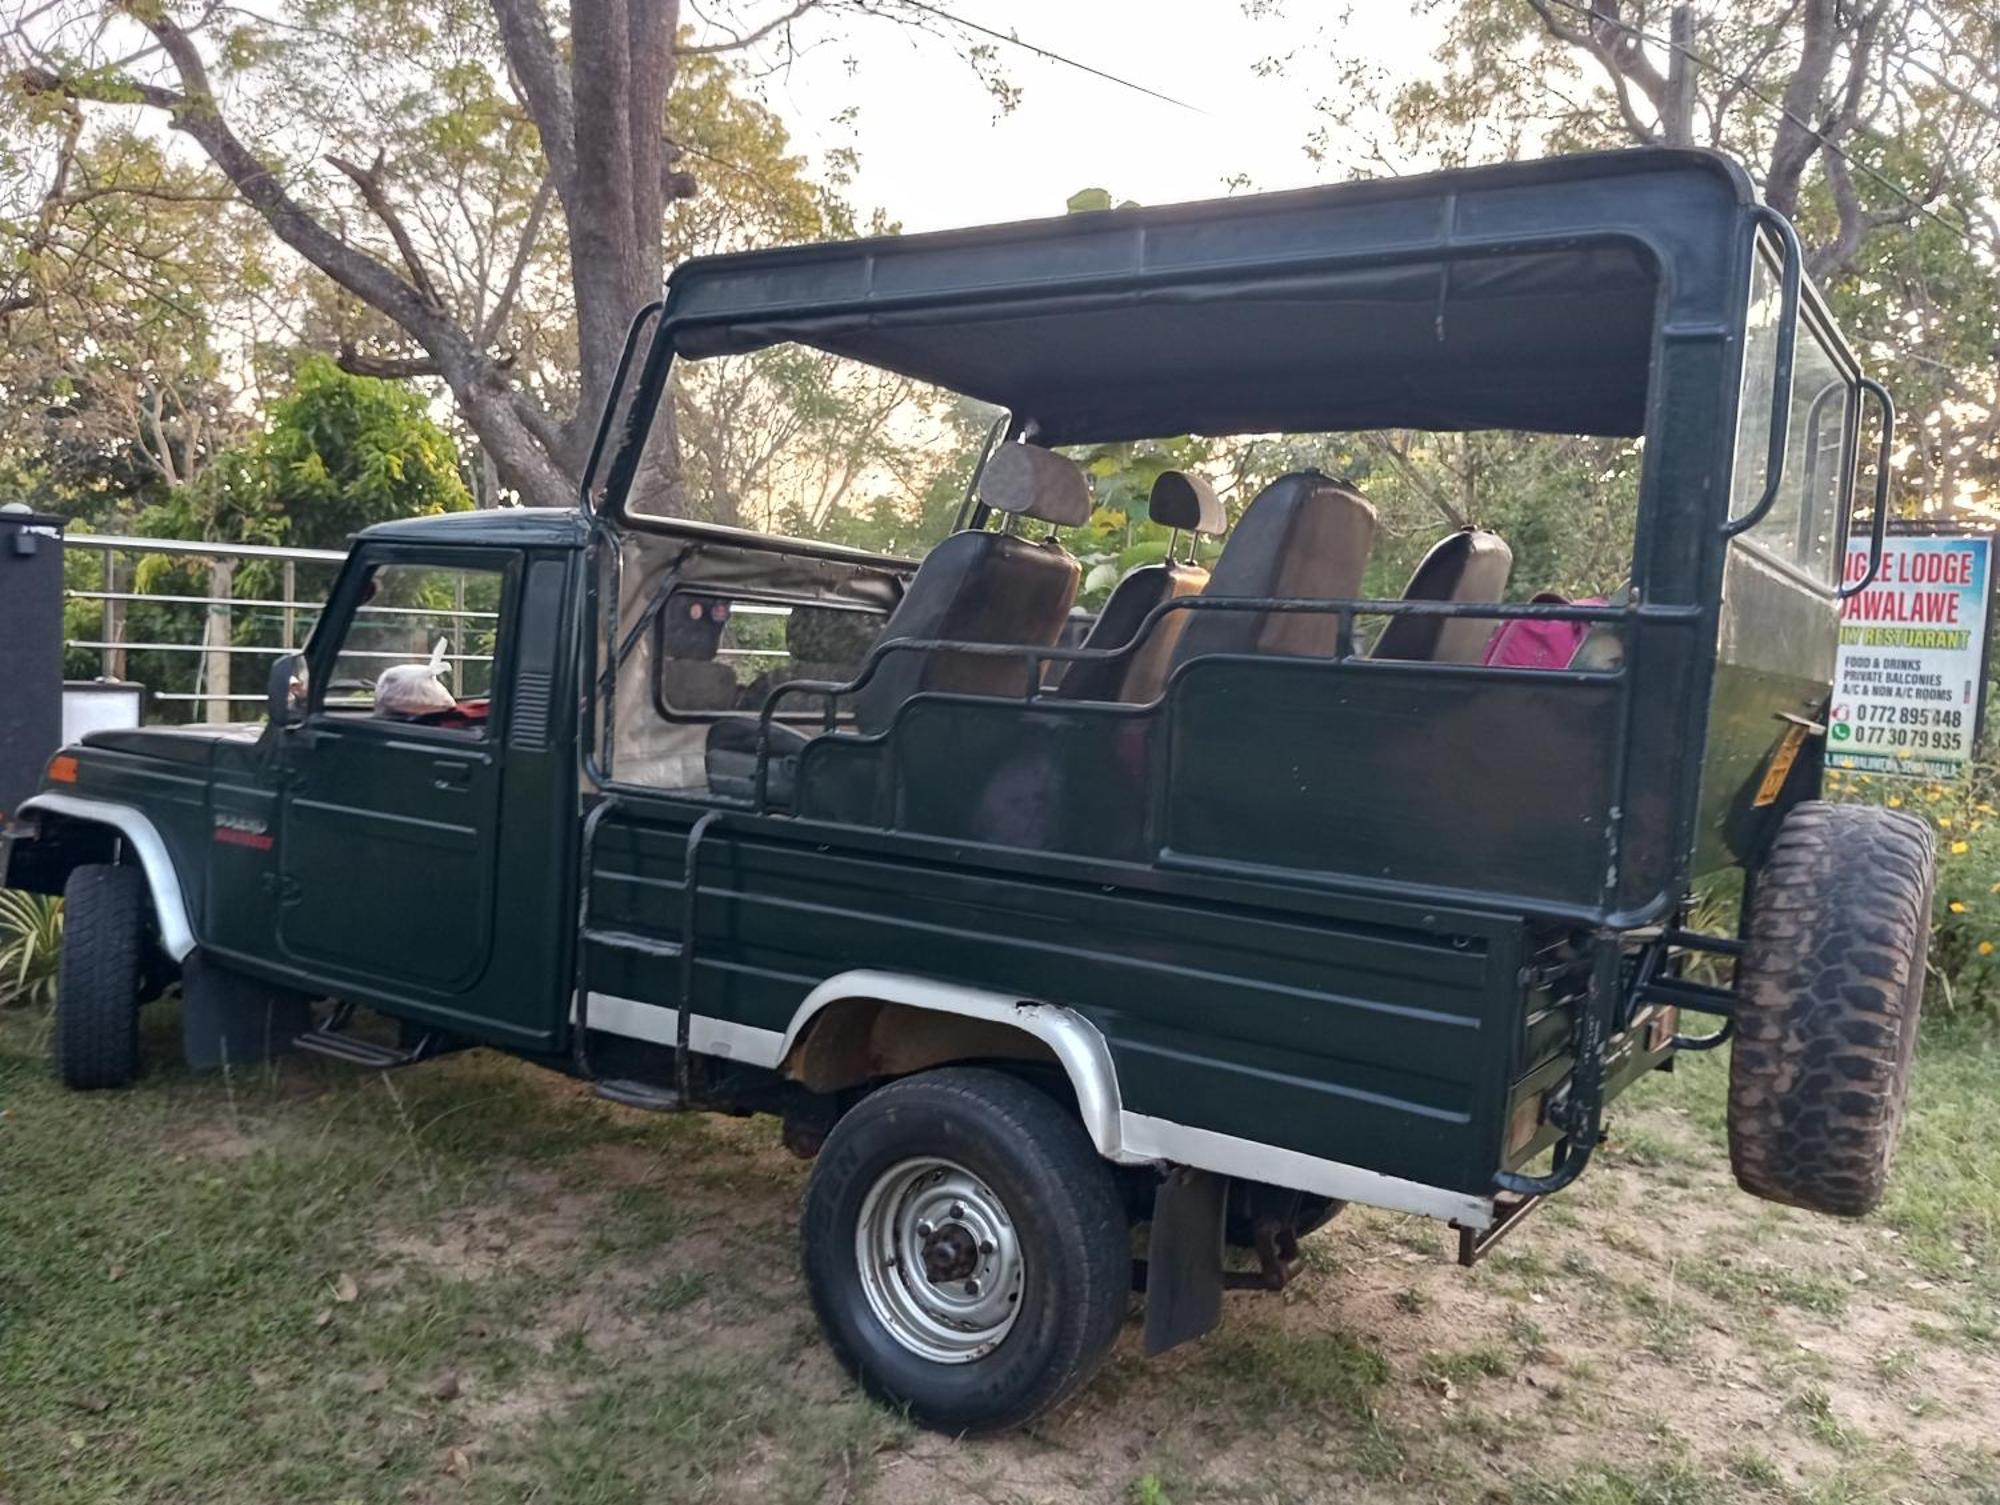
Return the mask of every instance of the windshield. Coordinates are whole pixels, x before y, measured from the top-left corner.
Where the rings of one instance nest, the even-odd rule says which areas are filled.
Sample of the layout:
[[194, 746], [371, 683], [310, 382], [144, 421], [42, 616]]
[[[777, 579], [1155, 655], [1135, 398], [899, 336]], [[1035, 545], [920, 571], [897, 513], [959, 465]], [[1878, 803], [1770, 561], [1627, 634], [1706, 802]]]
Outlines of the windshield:
[[953, 528], [1000, 410], [919, 381], [797, 344], [781, 344], [749, 353], [675, 362], [668, 403], [651, 428], [623, 510], [632, 518], [680, 518], [897, 555], [919, 555]]

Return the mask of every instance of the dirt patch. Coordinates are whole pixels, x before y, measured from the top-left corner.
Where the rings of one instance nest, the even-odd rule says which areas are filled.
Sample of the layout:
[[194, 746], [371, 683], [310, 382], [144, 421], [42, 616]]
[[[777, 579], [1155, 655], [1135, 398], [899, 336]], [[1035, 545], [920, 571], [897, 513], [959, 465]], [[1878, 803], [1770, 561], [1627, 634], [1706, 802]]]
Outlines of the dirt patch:
[[[1468, 1272], [1456, 1267], [1451, 1234], [1423, 1220], [1354, 1209], [1307, 1242], [1308, 1271], [1282, 1295], [1231, 1294], [1222, 1330], [1156, 1361], [1141, 1356], [1135, 1313], [1102, 1376], [1061, 1411], [1015, 1437], [958, 1440], [920, 1433], [861, 1402], [815, 1329], [800, 1274], [794, 1222], [807, 1168], [783, 1152], [769, 1123], [678, 1119], [500, 1174], [486, 1191], [415, 1227], [406, 1220], [381, 1227], [370, 1288], [414, 1274], [509, 1291], [504, 1328], [528, 1357], [472, 1379], [453, 1407], [439, 1499], [452, 1498], [460, 1459], [476, 1480], [541, 1478], [521, 1441], [609, 1428], [669, 1426], [681, 1450], [728, 1418], [732, 1443], [703, 1465], [692, 1498], [920, 1503], [947, 1497], [1082, 1505], [1110, 1500], [1504, 1500], [1603, 1475], [1625, 1483], [1576, 1498], [1713, 1500], [1840, 1491], [1852, 1499], [1975, 1499], [1967, 1475], [2000, 1464], [2000, 1351], [1938, 1337], [1968, 1289], [1918, 1269], [1880, 1223], [1842, 1224], [1753, 1203], [1734, 1189], [1718, 1147], [1675, 1107], [1630, 1112], [1597, 1168]], [[216, 1124], [187, 1141], [188, 1153], [236, 1155], [253, 1146]], [[556, 1083], [552, 1111], [604, 1113]], [[688, 1476], [661, 1477], [652, 1489], [689, 1489]]]

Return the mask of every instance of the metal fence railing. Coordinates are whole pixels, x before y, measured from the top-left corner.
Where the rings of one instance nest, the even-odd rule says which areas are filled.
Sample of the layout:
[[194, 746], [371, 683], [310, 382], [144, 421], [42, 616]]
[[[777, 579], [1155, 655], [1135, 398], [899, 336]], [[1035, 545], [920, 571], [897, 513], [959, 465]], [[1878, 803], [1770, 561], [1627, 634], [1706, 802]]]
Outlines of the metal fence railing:
[[[71, 611], [65, 649], [96, 657], [100, 676], [145, 683], [150, 701], [163, 706], [193, 706], [210, 723], [244, 718], [246, 707], [264, 702], [263, 673], [241, 690], [232, 681], [231, 664], [240, 660], [270, 660], [303, 646], [323, 607], [325, 590], [346, 555], [343, 551], [92, 534], [69, 534], [65, 541], [66, 558], [98, 561], [94, 571], [71, 568], [64, 595], [68, 602], [96, 604], [95, 613]], [[464, 623], [492, 619], [493, 613], [466, 609], [461, 596], [450, 609], [363, 605], [363, 613], [436, 616], [452, 622], [447, 659], [456, 664], [489, 661], [491, 656], [465, 652]], [[199, 592], [141, 590], [139, 561], [151, 555], [206, 565], [208, 589]], [[192, 621], [193, 631], [135, 637], [130, 629], [134, 608], [154, 606], [189, 609], [174, 615], [177, 623]], [[276, 583], [275, 591], [238, 595], [235, 588], [240, 566], [254, 562], [276, 567], [259, 575]], [[149, 680], [133, 655], [168, 654], [167, 665], [192, 655], [194, 674], [154, 673]], [[264, 620], [267, 642], [238, 642], [246, 614]], [[349, 657], [400, 659], [400, 654], [349, 653]], [[302, 567], [309, 576], [301, 591]]]

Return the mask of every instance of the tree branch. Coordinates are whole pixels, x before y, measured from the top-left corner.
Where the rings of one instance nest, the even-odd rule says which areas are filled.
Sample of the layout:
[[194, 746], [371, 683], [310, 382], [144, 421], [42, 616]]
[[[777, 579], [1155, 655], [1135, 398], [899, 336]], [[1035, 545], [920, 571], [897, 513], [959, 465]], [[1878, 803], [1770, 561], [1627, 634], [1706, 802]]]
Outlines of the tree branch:
[[500, 294], [477, 335], [477, 341], [481, 348], [490, 349], [510, 313], [536, 245], [554, 187], [553, 175], [545, 175], [532, 202], [509, 272]]
[[[571, 203], [576, 181], [575, 109], [570, 79], [558, 53], [539, 0], [490, 0], [508, 65], [521, 90], [523, 100], [538, 129], [543, 153], [565, 204]], [[654, 0], [637, 0], [650, 5]]]
[[389, 357], [372, 355], [358, 350], [351, 344], [343, 343], [337, 352], [336, 363], [343, 371], [358, 376], [392, 380], [439, 376], [443, 374], [439, 364], [433, 357]]
[[401, 255], [414, 289], [434, 307], [441, 310], [444, 305], [419, 255], [412, 239], [387, 195], [382, 183], [384, 156], [380, 151], [367, 170], [336, 154], [328, 154], [326, 160], [355, 183], [367, 205], [389, 232]]
[[1802, 18], [1802, 44], [1799, 64], [1788, 80], [1782, 98], [1782, 110], [1777, 122], [1764, 186], [1766, 202], [1789, 217], [1796, 216], [1801, 177], [1822, 143], [1811, 121], [1818, 113], [1825, 82], [1833, 60], [1839, 28], [1835, 0], [1805, 0]]
[[731, 34], [726, 41], [693, 45], [676, 44], [674, 51], [680, 56], [708, 56], [753, 46], [789, 24], [820, 4], [820, 0], [796, 0], [795, 4], [787, 11], [744, 34]]
[[1657, 131], [1640, 118], [1633, 103], [1627, 83], [1627, 70], [1618, 53], [1606, 46], [1598, 35], [1598, 25], [1594, 21], [1588, 30], [1567, 24], [1557, 19], [1547, 0], [1527, 0], [1548, 33], [1561, 41], [1590, 53], [1607, 74], [1618, 109], [1629, 133], [1638, 144], [1652, 144], [1657, 138]]

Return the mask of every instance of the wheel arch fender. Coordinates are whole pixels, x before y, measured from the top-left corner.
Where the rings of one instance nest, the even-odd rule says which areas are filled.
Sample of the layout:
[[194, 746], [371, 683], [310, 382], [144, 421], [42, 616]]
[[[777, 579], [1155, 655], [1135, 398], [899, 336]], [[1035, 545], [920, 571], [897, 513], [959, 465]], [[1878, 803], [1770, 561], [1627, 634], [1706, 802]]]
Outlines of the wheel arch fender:
[[779, 1049], [779, 1070], [798, 1076], [816, 1028], [854, 1005], [890, 1006], [1016, 1032], [1041, 1047], [1033, 1055], [1047, 1055], [1061, 1068], [1073, 1091], [1080, 1120], [1099, 1154], [1118, 1163], [1149, 1163], [1153, 1157], [1130, 1154], [1122, 1144], [1120, 1088], [1108, 1043], [1094, 1024], [1073, 1009], [1014, 995], [895, 972], [863, 969], [839, 973], [820, 982], [796, 1008]]
[[163, 951], [175, 962], [183, 962], [195, 950], [196, 940], [183, 889], [169, 849], [151, 819], [136, 808], [110, 801], [53, 793], [34, 794], [19, 807], [19, 814], [39, 814], [115, 830], [124, 841], [146, 878]]

